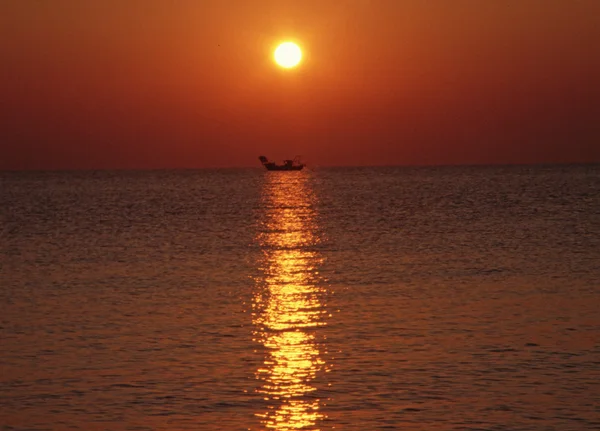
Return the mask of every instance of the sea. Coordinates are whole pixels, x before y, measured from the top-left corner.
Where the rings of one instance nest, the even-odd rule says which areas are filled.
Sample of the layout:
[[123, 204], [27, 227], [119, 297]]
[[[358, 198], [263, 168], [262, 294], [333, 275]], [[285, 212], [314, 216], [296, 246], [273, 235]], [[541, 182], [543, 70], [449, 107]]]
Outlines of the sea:
[[297, 172], [270, 172], [260, 169], [114, 171], [0, 172], [0, 430], [361, 430], [600, 430], [600, 165], [578, 165], [312, 168]]

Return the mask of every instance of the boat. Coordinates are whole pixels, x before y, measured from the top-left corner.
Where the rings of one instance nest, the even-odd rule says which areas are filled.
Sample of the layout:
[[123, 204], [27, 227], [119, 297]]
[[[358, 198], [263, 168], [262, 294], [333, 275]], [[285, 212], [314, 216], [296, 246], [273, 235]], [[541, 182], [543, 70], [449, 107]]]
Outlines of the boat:
[[300, 156], [296, 156], [293, 160], [284, 160], [282, 164], [277, 164], [274, 162], [270, 161], [264, 156], [259, 156], [259, 159], [265, 168], [270, 171], [297, 171], [302, 170], [306, 165], [300, 161]]

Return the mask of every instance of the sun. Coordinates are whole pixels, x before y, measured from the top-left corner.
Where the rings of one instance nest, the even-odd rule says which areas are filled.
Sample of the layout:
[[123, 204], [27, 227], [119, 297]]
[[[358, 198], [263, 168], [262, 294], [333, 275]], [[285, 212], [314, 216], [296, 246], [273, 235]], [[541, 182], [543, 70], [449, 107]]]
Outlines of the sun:
[[280, 66], [284, 68], [292, 68], [298, 65], [302, 58], [302, 52], [299, 46], [292, 42], [284, 42], [277, 47], [274, 52], [274, 59], [276, 63]]

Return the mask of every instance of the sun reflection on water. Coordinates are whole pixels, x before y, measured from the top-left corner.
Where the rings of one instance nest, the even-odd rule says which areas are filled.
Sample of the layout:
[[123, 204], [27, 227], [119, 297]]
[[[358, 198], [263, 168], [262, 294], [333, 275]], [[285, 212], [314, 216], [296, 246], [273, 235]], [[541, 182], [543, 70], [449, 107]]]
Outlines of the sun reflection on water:
[[263, 251], [263, 260], [260, 268], [261, 276], [257, 278], [257, 287], [253, 300], [253, 318], [255, 338], [267, 349], [262, 367], [257, 370], [256, 377], [262, 381], [261, 387], [257, 390], [267, 402], [268, 410], [257, 413], [266, 428], [278, 430], [310, 429], [318, 430], [318, 424], [324, 417], [314, 381], [320, 373], [326, 371], [324, 343], [318, 337], [318, 328], [325, 325], [326, 312], [324, 300], [325, 289], [320, 285], [318, 269], [322, 259], [314, 247], [319, 243], [314, 208], [314, 196], [309, 184], [309, 173], [270, 173], [266, 175], [263, 195], [264, 214], [261, 233], [257, 239]]

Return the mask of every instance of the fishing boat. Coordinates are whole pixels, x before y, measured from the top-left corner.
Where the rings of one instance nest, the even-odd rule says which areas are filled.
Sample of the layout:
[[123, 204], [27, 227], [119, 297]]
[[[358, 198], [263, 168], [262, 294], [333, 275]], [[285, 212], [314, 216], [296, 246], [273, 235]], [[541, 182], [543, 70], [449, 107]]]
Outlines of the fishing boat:
[[282, 164], [277, 164], [274, 162], [270, 161], [264, 156], [259, 156], [259, 159], [265, 168], [270, 171], [298, 171], [304, 168], [305, 164], [300, 161], [300, 156], [296, 156], [293, 160], [284, 160]]

